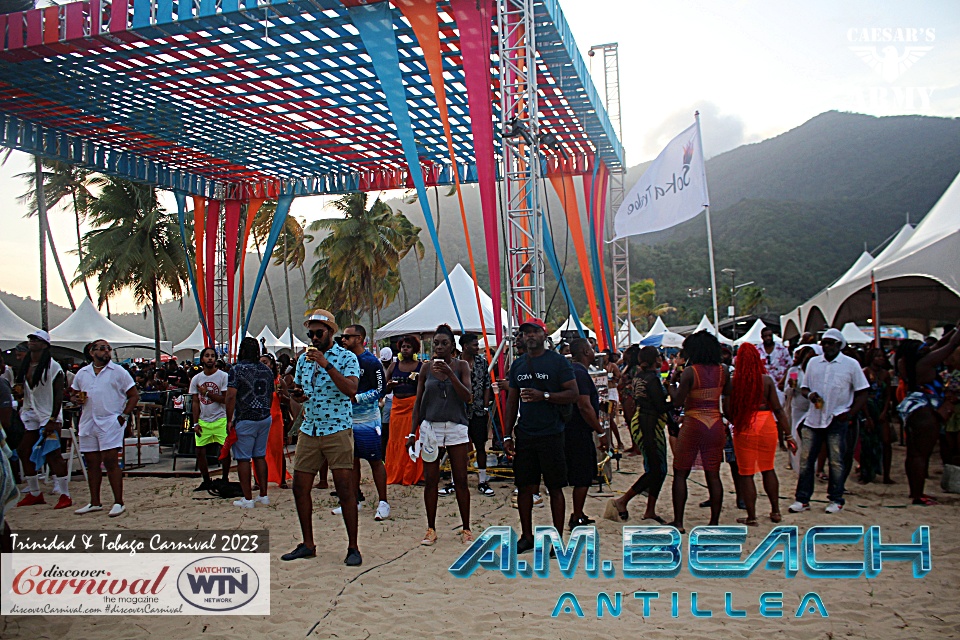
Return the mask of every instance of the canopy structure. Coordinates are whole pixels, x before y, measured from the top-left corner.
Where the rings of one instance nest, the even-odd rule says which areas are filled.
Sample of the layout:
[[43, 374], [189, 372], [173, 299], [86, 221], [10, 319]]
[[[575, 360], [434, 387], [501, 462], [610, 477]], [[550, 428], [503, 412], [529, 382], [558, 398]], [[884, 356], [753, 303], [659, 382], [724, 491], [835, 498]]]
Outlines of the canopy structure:
[[658, 316], [654, 324], [644, 337], [646, 338], [651, 337], [660, 334], [665, 333], [669, 330], [663, 321], [661, 317]]
[[[446, 323], [451, 326], [455, 333], [460, 333], [456, 314], [445, 284], [441, 284], [417, 305], [397, 318], [381, 327], [375, 332], [374, 339], [378, 340], [400, 335], [415, 334], [432, 334], [438, 325]], [[483, 333], [477, 308], [474, 282], [461, 265], [457, 264], [450, 272], [449, 279], [459, 309], [464, 331], [479, 334]], [[492, 333], [494, 329], [494, 313], [499, 312], [504, 323], [506, 323], [506, 312], [498, 306], [495, 311], [492, 299], [481, 288], [479, 294], [483, 311], [483, 320], [488, 333]]]
[[270, 352], [275, 353], [277, 349], [285, 347], [289, 348], [289, 341], [284, 343], [274, 335], [267, 325], [265, 325], [261, 331], [256, 337], [259, 343]]
[[766, 327], [766, 325], [759, 317], [745, 335], [735, 341], [735, 345], [739, 346], [743, 344], [748, 343], [756, 345], [762, 342], [761, 334]]
[[841, 332], [844, 338], [848, 344], [867, 344], [873, 341], [873, 338], [862, 331], [857, 325], [852, 322], [848, 322], [842, 327]]
[[625, 320], [617, 333], [618, 339], [618, 346], [622, 349], [634, 344], [638, 344], [644, 337], [631, 322]]
[[[99, 312], [88, 298], [84, 297], [71, 315], [59, 325], [49, 332], [53, 346], [74, 350], [82, 353], [86, 345], [96, 340], [107, 340], [113, 348], [140, 347], [151, 349], [155, 347], [154, 339], [141, 336], [125, 329], [114, 323]], [[160, 341], [161, 352], [171, 354], [173, 350], [171, 341]]]
[[883, 324], [896, 324], [926, 334], [939, 322], [954, 322], [960, 314], [960, 177], [958, 175], [915, 229], [905, 226], [876, 258], [853, 273], [849, 273], [806, 304], [781, 317], [784, 335], [789, 337], [806, 330], [820, 330], [827, 326], [839, 326], [848, 322], [867, 319], [872, 316], [871, 277], [875, 278], [880, 319]]
[[22, 342], [26, 341], [27, 335], [38, 329], [19, 317], [0, 300], [0, 349], [10, 349]]
[[[549, 336], [552, 341], [556, 344], [562, 339], [563, 332], [570, 331], [578, 331], [577, 319], [571, 314], [564, 323], [554, 333]], [[592, 338], [596, 338], [597, 334], [581, 322], [580, 325], [583, 329], [585, 336]]]
[[204, 338], [204, 334], [202, 324], [198, 322], [195, 328], [187, 338], [173, 347], [173, 352], [176, 353], [183, 351], [200, 351], [205, 347]]
[[693, 333], [705, 330], [715, 336], [721, 344], [733, 346], [734, 341], [719, 333], [716, 328], [709, 320], [705, 314], [702, 317], [700, 322]]
[[649, 335], [638, 343], [642, 346], [653, 346], [665, 348], [677, 348], [682, 347], [685, 337], [681, 335], [668, 330], [654, 335]]
[[[291, 328], [289, 326], [278, 339], [280, 345], [277, 349], [290, 349]], [[307, 344], [302, 341], [295, 335], [293, 336], [294, 350], [296, 351], [300, 351], [306, 348]]]

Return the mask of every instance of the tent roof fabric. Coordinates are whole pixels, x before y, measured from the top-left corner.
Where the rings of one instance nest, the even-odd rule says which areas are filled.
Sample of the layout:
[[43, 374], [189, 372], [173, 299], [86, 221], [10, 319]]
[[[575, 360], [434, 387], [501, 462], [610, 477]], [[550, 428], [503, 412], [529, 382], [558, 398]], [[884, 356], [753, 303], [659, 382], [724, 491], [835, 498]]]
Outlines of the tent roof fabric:
[[829, 326], [869, 317], [871, 273], [878, 284], [881, 319], [883, 323], [901, 324], [920, 331], [928, 331], [935, 322], [955, 319], [960, 310], [960, 175], [958, 175], [919, 224], [911, 232], [906, 225], [877, 258], [799, 307], [781, 317], [781, 327], [792, 318], [800, 331], [804, 330], [813, 306], [820, 308]]
[[[279, 343], [281, 344], [280, 349], [285, 348], [289, 348], [291, 329], [289, 326], [278, 339]], [[302, 341], [295, 335], [293, 337], [295, 350], [306, 349], [307, 344]]]
[[[62, 347], [82, 352], [85, 345], [95, 340], [107, 340], [114, 348], [123, 347], [137, 347], [154, 348], [154, 339], [141, 336], [125, 329], [114, 323], [99, 312], [88, 298], [83, 298], [75, 312], [49, 333], [54, 346]], [[161, 350], [166, 353], [172, 353], [172, 343], [168, 341], [161, 341]]]
[[730, 345], [734, 345], [733, 341], [717, 331], [713, 324], [709, 320], [706, 315], [703, 315], [700, 322], [693, 333], [705, 330], [715, 336], [721, 344]]
[[188, 337], [178, 344], [173, 347], [173, 351], [176, 352], [188, 350], [196, 351], [200, 351], [205, 347], [204, 338], [204, 333], [202, 324], [198, 322], [195, 328]]
[[0, 299], [0, 349], [9, 349], [26, 340], [27, 335], [38, 329], [24, 321], [11, 310]]
[[264, 344], [268, 349], [273, 350], [285, 346], [289, 346], [289, 341], [285, 344], [276, 337], [266, 324], [261, 331], [256, 337], [258, 341], [265, 340]]
[[618, 345], [620, 348], [624, 348], [634, 344], [638, 344], [644, 337], [634, 325], [628, 321], [625, 320], [618, 332]]
[[[438, 287], [413, 308], [375, 331], [374, 339], [378, 340], [400, 335], [433, 333], [438, 325], [445, 323], [450, 325], [456, 334], [460, 332], [457, 317], [445, 283], [441, 283]], [[476, 303], [476, 297], [473, 280], [459, 263], [449, 272], [449, 280], [459, 309], [464, 331], [481, 334], [482, 329]], [[481, 287], [479, 294], [483, 311], [484, 322], [488, 331], [494, 331], [494, 311], [493, 302], [488, 294]], [[498, 307], [502, 322], [505, 327], [508, 323], [506, 311]]]
[[648, 332], [645, 337], [646, 338], [664, 333], [666, 333], [668, 329], [661, 317], [658, 316], [654, 324]]
[[[577, 326], [575, 317], [571, 314], [564, 323], [554, 333], [549, 336], [554, 343], [557, 343], [562, 337], [562, 331], [577, 331]], [[587, 337], [591, 337], [596, 338], [597, 334], [581, 322], [581, 324]]]
[[873, 341], [873, 338], [863, 332], [857, 325], [852, 322], [848, 322], [842, 327], [841, 332], [848, 344], [867, 344]]

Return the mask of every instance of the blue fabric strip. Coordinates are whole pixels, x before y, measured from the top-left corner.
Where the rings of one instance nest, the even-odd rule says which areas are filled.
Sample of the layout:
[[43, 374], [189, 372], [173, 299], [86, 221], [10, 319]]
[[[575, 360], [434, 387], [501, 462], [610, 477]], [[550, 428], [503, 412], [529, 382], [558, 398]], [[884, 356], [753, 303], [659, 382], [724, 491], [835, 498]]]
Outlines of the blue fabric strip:
[[548, 224], [543, 224], [544, 246], [547, 260], [558, 282], [561, 291], [567, 304], [569, 312], [573, 317], [580, 337], [586, 337], [574, 303], [561, 269], [551, 233]]
[[241, 339], [246, 336], [257, 296], [278, 239], [283, 229], [294, 195], [290, 193], [280, 195], [277, 200], [277, 205], [267, 240], [264, 247], [263, 258], [260, 264], [248, 306], [241, 334]]
[[400, 68], [399, 49], [394, 32], [392, 15], [388, 1], [348, 7], [349, 14], [360, 35], [379, 80], [394, 121], [408, 167], [417, 192], [419, 201], [457, 319], [462, 334], [463, 323], [452, 288], [431, 211], [423, 177]]
[[184, 250], [190, 286], [197, 308], [198, 313], [204, 332], [208, 339], [211, 345], [215, 342], [207, 324], [203, 313], [196, 283], [195, 273], [189, 255], [186, 243], [185, 214], [186, 212], [186, 192], [181, 190], [175, 190], [174, 193], [177, 204], [178, 212], [178, 219], [181, 236], [181, 243]]
[[590, 258], [592, 274], [598, 304], [601, 314], [601, 329], [604, 333], [611, 350], [616, 350], [616, 343], [612, 338], [611, 328], [608, 321], [605, 296], [603, 294], [603, 286], [602, 279], [604, 275], [601, 271], [598, 252], [598, 248], [594, 220], [596, 214], [595, 207], [595, 192], [599, 162], [595, 162], [592, 176], [590, 193], [584, 193], [587, 200], [588, 224], [590, 232]]

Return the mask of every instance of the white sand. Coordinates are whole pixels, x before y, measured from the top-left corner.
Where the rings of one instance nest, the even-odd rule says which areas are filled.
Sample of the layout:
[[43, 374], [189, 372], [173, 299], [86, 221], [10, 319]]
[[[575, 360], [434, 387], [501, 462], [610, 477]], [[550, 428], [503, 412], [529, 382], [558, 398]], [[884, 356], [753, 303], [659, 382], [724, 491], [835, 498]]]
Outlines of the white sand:
[[[555, 568], [550, 579], [512, 579], [482, 570], [467, 580], [452, 578], [447, 569], [464, 549], [455, 533], [459, 523], [455, 499], [441, 497], [438, 517], [439, 543], [430, 549], [418, 545], [425, 528], [421, 487], [390, 487], [393, 520], [377, 523], [370, 501], [361, 514], [360, 541], [364, 562], [360, 569], [343, 566], [346, 540], [341, 519], [329, 514], [336, 502], [327, 491], [314, 490], [318, 558], [287, 563], [278, 560], [300, 540], [291, 491], [271, 488], [272, 506], [240, 511], [224, 501], [194, 498], [195, 480], [130, 479], [125, 483], [128, 514], [112, 520], [103, 513], [81, 517], [48, 506], [14, 509], [9, 518], [11, 528], [204, 529], [271, 530], [272, 613], [269, 617], [195, 616], [103, 618], [87, 617], [6, 617], [0, 624], [0, 638], [211, 638], [304, 637], [312, 628], [316, 638], [499, 638], [621, 638], [641, 636], [659, 638], [834, 638], [850, 636], [876, 639], [960, 636], [960, 607], [956, 606], [960, 576], [960, 497], [939, 492], [939, 459], [934, 458], [927, 492], [941, 497], [942, 507], [907, 507], [902, 447], [894, 446], [894, 477], [899, 484], [860, 486], [851, 478], [852, 494], [842, 514], [824, 515], [826, 484], [818, 481], [813, 511], [798, 515], [787, 514], [796, 478], [780, 459], [783, 524], [797, 524], [803, 530], [815, 524], [881, 525], [885, 539], [907, 542], [917, 524], [931, 525], [933, 569], [924, 579], [914, 579], [907, 563], [891, 563], [874, 579], [839, 580], [785, 579], [782, 573], [760, 570], [745, 580], [695, 579], [685, 567], [676, 579], [647, 580], [563, 578]], [[492, 525], [520, 525], [510, 503], [511, 486], [495, 481], [496, 497], [471, 494], [475, 534]], [[620, 525], [600, 519], [606, 499], [590, 497], [586, 512], [598, 518], [602, 558], [613, 559], [619, 569]], [[707, 496], [700, 472], [692, 473], [686, 528], [707, 523], [707, 512], [696, 505]], [[623, 614], [618, 618], [596, 618], [596, 592], [624, 592]], [[784, 619], [760, 618], [757, 596], [766, 591], [784, 592]], [[821, 595], [830, 617], [792, 617], [802, 595], [813, 590]], [[550, 617], [560, 593], [571, 591], [579, 597], [586, 617]], [[628, 458], [620, 466], [630, 474], [615, 474], [615, 489], [624, 491], [641, 467], [640, 458]], [[660, 591], [661, 597], [646, 620], [633, 591]], [[737, 512], [725, 466], [725, 509], [720, 523], [732, 524]], [[723, 592], [734, 592], [734, 607], [748, 610], [747, 619], [730, 619], [723, 614]], [[690, 615], [690, 591], [699, 591], [701, 606], [714, 609], [714, 617], [701, 620]], [[862, 558], [862, 546], [840, 547], [825, 558]], [[757, 544], [771, 525], [766, 517], [749, 533], [748, 546]], [[669, 520], [671, 513], [668, 478], [658, 512]], [[644, 505], [642, 496], [631, 503], [631, 524], [639, 524]], [[680, 616], [670, 617], [669, 592], [680, 592]], [[85, 504], [86, 486], [72, 482], [75, 504]], [[535, 509], [535, 524], [549, 524], [548, 508]], [[365, 466], [363, 490], [369, 500], [375, 494]], [[761, 489], [757, 512], [764, 517], [769, 509]], [[104, 503], [109, 505], [109, 489], [105, 486]]]

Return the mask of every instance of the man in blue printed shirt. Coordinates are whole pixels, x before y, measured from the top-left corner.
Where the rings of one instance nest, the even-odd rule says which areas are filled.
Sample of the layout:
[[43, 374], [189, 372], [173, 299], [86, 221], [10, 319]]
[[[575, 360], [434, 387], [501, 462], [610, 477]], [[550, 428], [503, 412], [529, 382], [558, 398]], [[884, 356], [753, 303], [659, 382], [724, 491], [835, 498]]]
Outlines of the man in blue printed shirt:
[[[378, 495], [378, 505], [374, 520], [381, 521], [390, 517], [390, 507], [387, 501], [387, 476], [383, 460], [381, 440], [381, 418], [379, 408], [379, 401], [384, 392], [385, 384], [384, 370], [377, 356], [365, 349], [366, 331], [362, 325], [356, 324], [344, 328], [342, 334], [342, 346], [357, 356], [361, 372], [356, 395], [353, 399], [352, 411], [354, 443], [354, 472], [356, 487], [360, 486], [360, 459], [366, 459], [369, 463]], [[343, 507], [338, 507], [332, 511], [335, 516], [341, 514]], [[358, 491], [358, 504], [363, 505], [363, 495]]]
[[312, 344], [298, 360], [293, 397], [304, 406], [304, 415], [298, 438], [294, 463], [293, 491], [303, 538], [295, 550], [282, 556], [282, 561], [316, 556], [316, 547], [313, 537], [311, 492], [316, 474], [325, 461], [331, 470], [337, 493], [343, 505], [342, 513], [348, 536], [348, 552], [344, 563], [350, 567], [363, 564], [357, 541], [358, 521], [355, 478], [353, 472], [354, 443], [353, 439], [351, 398], [357, 394], [360, 370], [356, 355], [333, 342], [334, 336], [339, 330], [332, 313], [322, 308], [309, 312], [304, 324]]

